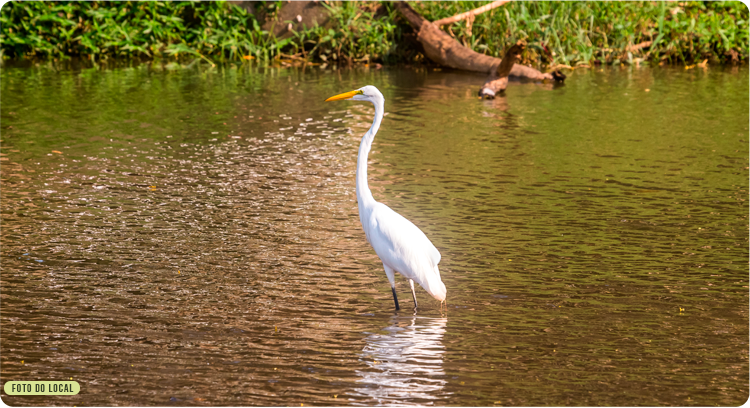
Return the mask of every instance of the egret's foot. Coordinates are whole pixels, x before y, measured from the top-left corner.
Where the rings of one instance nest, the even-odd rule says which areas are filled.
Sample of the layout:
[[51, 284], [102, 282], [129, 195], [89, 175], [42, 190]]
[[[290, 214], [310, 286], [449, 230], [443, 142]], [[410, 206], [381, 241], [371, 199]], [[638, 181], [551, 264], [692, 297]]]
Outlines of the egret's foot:
[[400, 309], [396, 293], [395, 288], [396, 287], [392, 287], [392, 291], [395, 304], [395, 308], [397, 311], [400, 310]]

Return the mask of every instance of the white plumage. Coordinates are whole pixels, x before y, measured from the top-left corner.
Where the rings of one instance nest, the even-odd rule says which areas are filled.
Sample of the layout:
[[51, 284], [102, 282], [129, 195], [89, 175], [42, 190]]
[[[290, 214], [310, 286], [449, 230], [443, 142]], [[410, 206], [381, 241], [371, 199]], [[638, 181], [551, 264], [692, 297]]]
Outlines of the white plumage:
[[440, 278], [438, 266], [441, 257], [438, 251], [421, 230], [408, 220], [382, 203], [376, 203], [370, 214], [361, 220], [364, 228], [369, 231], [369, 242], [383, 263], [389, 279], [393, 283], [393, 270], [397, 271], [406, 277], [415, 281], [437, 300], [444, 301], [446, 296], [446, 288]]
[[384, 114], [384, 98], [377, 88], [369, 85], [357, 90], [338, 95], [327, 99], [327, 101], [344, 100], [359, 100], [372, 102], [375, 108], [375, 116], [372, 126], [363, 137], [360, 146], [358, 156], [356, 186], [360, 220], [368, 241], [382, 261], [387, 276], [391, 284], [396, 309], [399, 309], [395, 286], [395, 276], [394, 272], [398, 272], [409, 279], [416, 309], [417, 303], [413, 282], [415, 281], [431, 295], [442, 303], [446, 298], [446, 288], [441, 280], [438, 267], [441, 257], [437, 249], [420, 229], [408, 220], [385, 205], [374, 200], [367, 183], [367, 159], [374, 137], [378, 130]]

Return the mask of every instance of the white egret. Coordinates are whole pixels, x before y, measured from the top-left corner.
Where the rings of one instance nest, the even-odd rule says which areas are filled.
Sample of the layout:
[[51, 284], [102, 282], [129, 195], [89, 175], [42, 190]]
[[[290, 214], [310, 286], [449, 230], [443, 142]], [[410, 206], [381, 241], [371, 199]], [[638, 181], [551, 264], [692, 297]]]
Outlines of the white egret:
[[441, 307], [446, 298], [446, 288], [441, 280], [438, 267], [441, 257], [440, 253], [422, 231], [408, 220], [385, 205], [374, 200], [367, 181], [367, 160], [374, 137], [378, 130], [384, 115], [384, 98], [380, 91], [373, 86], [366, 86], [359, 89], [330, 97], [326, 101], [350, 100], [371, 102], [375, 109], [373, 124], [363, 137], [359, 149], [356, 174], [356, 191], [360, 220], [367, 239], [381, 260], [387, 277], [391, 284], [396, 310], [400, 310], [395, 288], [395, 271], [409, 279], [414, 302], [414, 309], [418, 308], [414, 285], [414, 280], [431, 295], [441, 302]]

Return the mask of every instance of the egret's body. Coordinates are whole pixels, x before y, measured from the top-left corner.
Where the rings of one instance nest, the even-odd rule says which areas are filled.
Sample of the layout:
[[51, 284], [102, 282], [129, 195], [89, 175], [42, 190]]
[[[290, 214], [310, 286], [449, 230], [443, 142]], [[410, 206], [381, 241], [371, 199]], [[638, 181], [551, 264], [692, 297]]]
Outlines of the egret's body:
[[372, 126], [363, 137], [359, 148], [356, 177], [356, 189], [360, 219], [367, 239], [381, 260], [392, 288], [396, 309], [399, 309], [395, 288], [395, 272], [398, 272], [409, 279], [416, 309], [417, 304], [413, 281], [415, 281], [442, 304], [446, 297], [446, 289], [440, 277], [438, 267], [441, 257], [438, 251], [422, 231], [408, 220], [385, 205], [374, 200], [367, 181], [367, 159], [374, 137], [378, 130], [384, 114], [384, 97], [374, 86], [366, 86], [358, 90], [331, 97], [326, 101], [341, 100], [359, 100], [372, 102], [375, 108], [375, 116]]

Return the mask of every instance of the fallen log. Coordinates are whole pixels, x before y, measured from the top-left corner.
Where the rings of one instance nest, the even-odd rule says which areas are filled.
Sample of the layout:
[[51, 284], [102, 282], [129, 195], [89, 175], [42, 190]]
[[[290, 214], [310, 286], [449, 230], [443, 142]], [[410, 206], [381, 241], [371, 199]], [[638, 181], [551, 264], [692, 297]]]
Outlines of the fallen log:
[[[405, 1], [395, 2], [395, 6], [417, 32], [417, 39], [424, 48], [426, 56], [435, 63], [452, 68], [469, 71], [487, 73], [496, 73], [501, 63], [501, 59], [478, 53], [462, 45], [456, 40], [420, 15]], [[510, 77], [535, 81], [554, 80], [562, 80], [566, 77], [562, 74], [556, 75], [549, 73], [543, 73], [533, 68], [524, 65], [514, 64], [509, 74]]]

